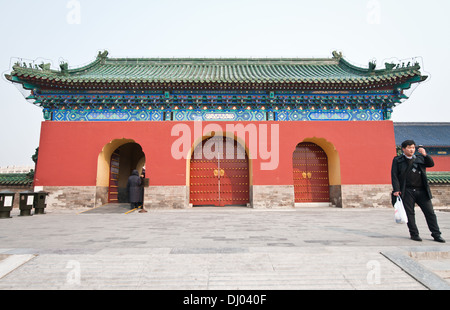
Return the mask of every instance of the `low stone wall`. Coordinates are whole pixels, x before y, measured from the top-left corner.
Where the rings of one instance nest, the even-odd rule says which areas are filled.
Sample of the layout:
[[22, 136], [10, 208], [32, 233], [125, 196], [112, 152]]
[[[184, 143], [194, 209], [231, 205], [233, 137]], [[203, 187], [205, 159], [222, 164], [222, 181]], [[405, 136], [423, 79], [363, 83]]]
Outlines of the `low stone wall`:
[[251, 189], [251, 204], [253, 208], [264, 208], [268, 209], [279, 208], [293, 208], [295, 203], [294, 190], [294, 185], [253, 185]]
[[369, 185], [341, 185], [342, 197], [342, 208], [377, 208], [392, 207], [391, 198], [392, 186], [389, 184], [374, 185], [373, 184]]
[[108, 203], [108, 195], [109, 187], [105, 186], [96, 186], [95, 201], [95, 207], [103, 205], [107, 203]]
[[188, 198], [188, 190], [187, 186], [149, 186], [144, 189], [144, 207], [147, 208], [170, 209], [180, 209], [189, 207]]
[[432, 201], [434, 207], [445, 208], [450, 208], [450, 184], [431, 184], [430, 187], [433, 197]]
[[[384, 208], [382, 207], [390, 208], [392, 207], [391, 198], [392, 186], [389, 184], [385, 185], [342, 185], [342, 204], [344, 208]], [[433, 197], [433, 207], [450, 207], [450, 184], [432, 184], [430, 186]]]
[[[330, 187], [330, 205], [334, 207], [353, 208], [392, 208], [391, 195], [392, 188], [390, 184], [383, 184], [379, 185], [343, 185]], [[85, 186], [45, 186], [38, 189], [50, 192], [47, 202], [47, 208], [69, 208], [74, 209], [95, 207], [107, 203], [107, 187]], [[250, 206], [257, 209], [295, 208], [294, 189], [293, 185], [253, 185], [250, 189]], [[146, 208], [171, 209], [178, 209], [189, 208], [189, 186], [151, 186], [144, 189], [144, 204]], [[450, 184], [434, 184], [430, 186], [433, 194], [433, 206], [440, 208], [450, 208]], [[7, 188], [17, 193], [22, 191], [31, 189], [22, 187], [14, 189]], [[18, 207], [20, 195], [16, 194], [14, 206]]]
[[[39, 189], [42, 189], [50, 193], [47, 202], [47, 208], [67, 208], [74, 209], [91, 208], [102, 205], [107, 203], [108, 187], [86, 186], [45, 186]], [[151, 186], [145, 188], [144, 195], [144, 204], [146, 208], [152, 208], [175, 209], [184, 208], [188, 207], [186, 186]]]
[[47, 208], [66, 208], [71, 209], [92, 208], [95, 206], [96, 190], [96, 186], [45, 186], [41, 188], [46, 192], [50, 192], [47, 201]]
[[330, 185], [329, 190], [330, 200], [331, 206], [339, 208], [341, 208], [343, 207], [342, 202], [342, 190], [341, 185]]

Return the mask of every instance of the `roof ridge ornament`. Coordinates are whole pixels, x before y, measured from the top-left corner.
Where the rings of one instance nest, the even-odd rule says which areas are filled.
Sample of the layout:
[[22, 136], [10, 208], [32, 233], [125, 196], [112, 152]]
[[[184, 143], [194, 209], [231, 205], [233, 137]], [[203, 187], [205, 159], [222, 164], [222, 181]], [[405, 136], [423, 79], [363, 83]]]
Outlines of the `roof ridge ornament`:
[[388, 71], [392, 71], [396, 66], [396, 64], [392, 63], [390, 63], [386, 62], [385, 65], [386, 70]]
[[332, 52], [333, 58], [333, 59], [340, 60], [343, 58], [343, 54], [342, 52], [334, 51]]
[[106, 59], [109, 53], [107, 50], [102, 51], [104, 52], [99, 51], [97, 57], [98, 58], [102, 59]]
[[39, 69], [40, 67], [42, 71], [50, 71], [51, 65], [50, 63], [46, 63], [42, 62], [39, 66], [38, 64]]
[[66, 73], [68, 70], [68, 63], [66, 62], [64, 62], [60, 64], [60, 68], [62, 73]]
[[370, 61], [369, 62], [369, 72], [371, 72], [375, 71], [376, 67], [376, 60], [372, 60]]

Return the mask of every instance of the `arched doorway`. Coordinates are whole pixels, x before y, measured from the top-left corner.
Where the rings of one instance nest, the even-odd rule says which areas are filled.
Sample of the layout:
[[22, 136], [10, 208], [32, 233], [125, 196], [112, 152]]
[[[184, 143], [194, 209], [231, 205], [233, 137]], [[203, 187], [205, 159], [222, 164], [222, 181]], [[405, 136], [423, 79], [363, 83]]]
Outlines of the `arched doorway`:
[[143, 168], [145, 165], [145, 156], [140, 145], [134, 142], [130, 142], [122, 145], [114, 150], [111, 156], [110, 164], [109, 179], [108, 202], [115, 202], [124, 203], [128, 202], [127, 184], [128, 178], [135, 169], [141, 173]]
[[329, 182], [328, 159], [327, 155], [323, 149], [315, 143], [309, 142], [305, 142], [298, 144], [293, 154], [293, 173], [294, 183], [295, 203], [307, 203], [330, 202], [330, 194], [329, 190], [330, 186]]
[[[105, 204], [109, 202], [125, 202], [124, 192], [126, 196], [126, 183], [132, 170], [137, 169], [140, 173], [145, 165], [145, 155], [142, 150], [141, 146], [132, 139], [121, 138], [123, 139], [115, 139], [104, 145], [98, 156], [97, 162], [96, 195], [95, 201], [96, 206]], [[110, 193], [117, 193], [111, 196]], [[115, 182], [111, 182], [112, 178]]]
[[243, 146], [234, 139], [226, 136], [213, 136], [205, 139], [196, 146], [190, 160], [190, 203], [194, 206], [246, 206], [249, 201], [249, 163], [247, 154]]

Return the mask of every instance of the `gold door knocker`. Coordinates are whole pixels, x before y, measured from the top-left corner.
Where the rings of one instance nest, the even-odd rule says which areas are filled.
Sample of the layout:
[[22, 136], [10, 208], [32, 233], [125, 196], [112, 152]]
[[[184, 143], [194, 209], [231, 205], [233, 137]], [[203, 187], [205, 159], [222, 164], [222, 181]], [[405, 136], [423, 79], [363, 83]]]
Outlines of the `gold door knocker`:
[[310, 180], [312, 175], [312, 174], [313, 173], [309, 172], [308, 171], [307, 176]]
[[214, 169], [214, 176], [218, 176], [220, 173], [220, 176], [224, 176], [225, 172], [224, 169]]
[[306, 172], [303, 172], [302, 175], [303, 178], [305, 179], [307, 176]]

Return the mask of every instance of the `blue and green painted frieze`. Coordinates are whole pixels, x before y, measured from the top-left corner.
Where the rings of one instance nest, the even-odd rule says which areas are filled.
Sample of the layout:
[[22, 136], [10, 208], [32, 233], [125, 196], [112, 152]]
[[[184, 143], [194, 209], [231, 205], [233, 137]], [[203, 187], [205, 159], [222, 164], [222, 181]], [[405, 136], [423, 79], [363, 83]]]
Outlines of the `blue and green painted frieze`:
[[162, 92], [157, 94], [45, 94], [40, 94], [36, 99], [44, 109], [44, 116], [46, 120], [60, 121], [192, 121], [196, 120], [209, 121], [265, 121], [269, 120], [284, 121], [309, 121], [332, 120], [346, 121], [359, 120], [375, 121], [389, 119], [394, 104], [400, 100], [399, 95], [384, 92], [327, 94], [319, 93], [310, 94], [274, 93], [258, 92], [249, 94], [209, 93], [171, 94], [167, 92]]
[[378, 109], [362, 110], [302, 110], [282, 109], [272, 111], [262, 110], [166, 110], [136, 110], [132, 109], [122, 110], [86, 110], [55, 110], [54, 111], [44, 110], [44, 114], [47, 113], [51, 116], [46, 119], [54, 121], [193, 121], [197, 120], [208, 121], [377, 121], [387, 119], [384, 112]]

